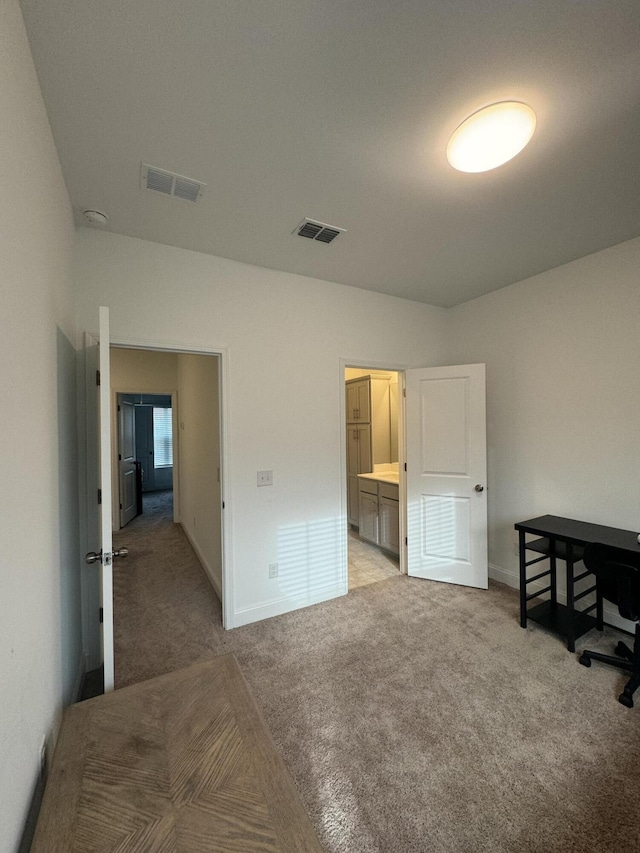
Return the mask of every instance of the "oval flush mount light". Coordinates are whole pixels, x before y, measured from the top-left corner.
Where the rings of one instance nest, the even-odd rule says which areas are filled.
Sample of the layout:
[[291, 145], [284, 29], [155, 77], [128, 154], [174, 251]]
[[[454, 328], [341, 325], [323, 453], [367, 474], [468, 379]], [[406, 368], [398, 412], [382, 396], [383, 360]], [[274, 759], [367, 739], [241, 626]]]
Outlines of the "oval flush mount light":
[[91, 209], [89, 210], [84, 210], [83, 213], [86, 221], [93, 225], [103, 226], [107, 224], [109, 218], [108, 215], [100, 211]]
[[523, 103], [514, 101], [505, 101], [496, 103], [481, 109], [471, 115], [455, 130], [448, 143], [446, 155], [451, 166], [460, 171], [474, 173], [491, 170], [507, 162], [517, 155], [529, 142], [535, 130], [537, 117], [531, 107]]

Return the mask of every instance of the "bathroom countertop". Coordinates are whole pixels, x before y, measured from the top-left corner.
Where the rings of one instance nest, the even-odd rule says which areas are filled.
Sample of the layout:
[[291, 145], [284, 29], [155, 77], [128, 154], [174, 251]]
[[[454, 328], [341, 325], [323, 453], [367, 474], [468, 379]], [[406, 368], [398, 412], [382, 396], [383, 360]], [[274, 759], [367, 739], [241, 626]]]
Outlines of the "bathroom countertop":
[[358, 474], [357, 477], [364, 479], [375, 480], [388, 483], [399, 484], [399, 476], [398, 472], [387, 471], [383, 472], [374, 472]]

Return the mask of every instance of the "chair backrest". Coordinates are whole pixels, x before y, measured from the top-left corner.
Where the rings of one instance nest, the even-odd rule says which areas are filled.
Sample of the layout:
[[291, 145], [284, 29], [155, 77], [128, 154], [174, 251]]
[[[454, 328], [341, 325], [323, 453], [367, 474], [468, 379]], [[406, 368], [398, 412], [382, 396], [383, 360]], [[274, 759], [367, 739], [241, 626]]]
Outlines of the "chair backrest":
[[586, 568], [595, 575], [598, 591], [608, 600], [617, 605], [621, 616], [632, 621], [640, 621], [640, 552], [636, 553], [594, 542], [585, 548], [583, 558]]

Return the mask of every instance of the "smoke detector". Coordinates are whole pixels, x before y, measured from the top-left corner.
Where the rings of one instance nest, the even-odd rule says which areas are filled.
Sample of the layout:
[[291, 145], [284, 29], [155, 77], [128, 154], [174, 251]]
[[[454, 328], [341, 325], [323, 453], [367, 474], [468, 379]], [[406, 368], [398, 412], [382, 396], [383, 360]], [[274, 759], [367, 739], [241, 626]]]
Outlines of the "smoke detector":
[[109, 217], [103, 212], [91, 209], [88, 209], [83, 212], [84, 217], [87, 222], [93, 225], [102, 226], [107, 225]]
[[294, 229], [293, 234], [327, 244], [331, 242], [347, 229], [341, 228], [306, 218]]
[[199, 181], [183, 176], [143, 163], [141, 173], [141, 188], [150, 190], [187, 201], [196, 203], [202, 196], [206, 185]]

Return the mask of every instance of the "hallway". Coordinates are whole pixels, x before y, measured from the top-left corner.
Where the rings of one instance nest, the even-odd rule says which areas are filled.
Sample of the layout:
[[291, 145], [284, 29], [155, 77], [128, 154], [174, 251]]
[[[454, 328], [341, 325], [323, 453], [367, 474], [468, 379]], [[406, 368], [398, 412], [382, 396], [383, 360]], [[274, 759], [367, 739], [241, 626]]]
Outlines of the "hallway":
[[220, 644], [223, 635], [221, 605], [180, 525], [173, 522], [172, 491], [145, 493], [143, 514], [135, 518], [126, 528], [114, 535], [114, 548], [126, 547], [130, 550], [127, 559], [114, 563], [114, 611], [115, 687], [119, 688], [180, 668], [221, 653]]

